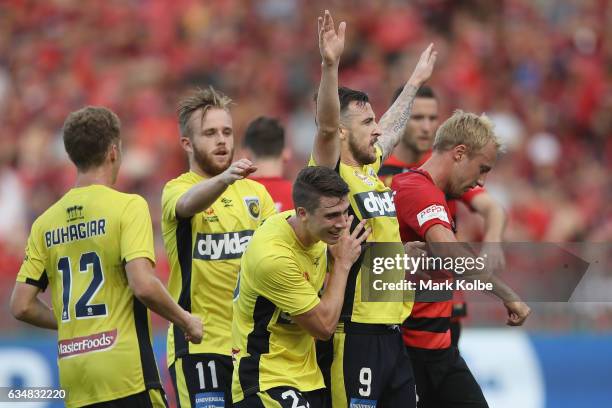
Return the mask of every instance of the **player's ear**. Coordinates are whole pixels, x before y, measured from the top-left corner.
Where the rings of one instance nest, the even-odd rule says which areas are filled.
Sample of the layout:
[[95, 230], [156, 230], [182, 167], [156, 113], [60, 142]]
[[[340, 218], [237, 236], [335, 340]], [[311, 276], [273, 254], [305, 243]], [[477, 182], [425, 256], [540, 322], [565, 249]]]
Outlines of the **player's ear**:
[[453, 157], [455, 161], [460, 161], [467, 153], [467, 146], [463, 144], [462, 144], [455, 146], [453, 149]]
[[192, 142], [190, 138], [186, 137], [181, 137], [180, 139], [180, 143], [182, 147], [186, 152], [191, 153], [193, 152]]
[[338, 129], [339, 139], [342, 140], [346, 140], [348, 136], [348, 129], [342, 125], [340, 125]]
[[303, 207], [298, 207], [295, 209], [296, 215], [297, 217], [301, 219], [306, 217], [307, 213], [306, 209]]
[[111, 163], [113, 163], [119, 160], [121, 152], [119, 143], [111, 143], [108, 153], [108, 157]]

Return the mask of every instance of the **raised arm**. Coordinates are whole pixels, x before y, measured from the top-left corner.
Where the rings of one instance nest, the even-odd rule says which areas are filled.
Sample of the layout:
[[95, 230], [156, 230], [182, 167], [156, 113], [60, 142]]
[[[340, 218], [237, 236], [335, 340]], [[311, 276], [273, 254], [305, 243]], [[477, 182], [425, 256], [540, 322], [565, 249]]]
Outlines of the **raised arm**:
[[421, 55], [417, 64], [411, 76], [405, 85], [403, 90], [397, 99], [381, 118], [380, 123], [382, 134], [378, 141], [383, 153], [383, 160], [388, 157], [399, 142], [405, 130], [407, 122], [410, 117], [413, 101], [419, 87], [428, 80], [432, 73], [437, 57], [437, 53], [433, 48], [433, 44], [430, 44]]
[[322, 74], [317, 99], [316, 115], [317, 121], [317, 130], [313, 150], [313, 158], [317, 165], [335, 168], [340, 155], [340, 142], [338, 138], [338, 133], [340, 114], [340, 105], [338, 95], [338, 70], [340, 58], [344, 48], [346, 22], [341, 22], [336, 33], [331, 15], [327, 9], [323, 17], [318, 17], [318, 29], [319, 47], [322, 59]]

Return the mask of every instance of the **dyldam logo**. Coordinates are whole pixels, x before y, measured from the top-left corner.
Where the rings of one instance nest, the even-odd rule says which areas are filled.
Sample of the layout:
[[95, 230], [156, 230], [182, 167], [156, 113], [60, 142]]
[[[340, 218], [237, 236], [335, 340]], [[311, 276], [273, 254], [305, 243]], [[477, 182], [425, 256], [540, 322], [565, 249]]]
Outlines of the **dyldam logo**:
[[112, 329], [114, 330], [93, 334], [92, 335], [68, 339], [58, 341], [58, 350], [59, 358], [64, 358], [94, 351], [99, 351], [111, 348], [115, 344], [117, 337], [117, 329]]
[[223, 233], [209, 234], [198, 233], [196, 237], [196, 244], [195, 242], [193, 257], [197, 259], [206, 260], [218, 260], [235, 259], [240, 258], [247, 246], [253, 234], [253, 230], [247, 230], [243, 231]]
[[396, 217], [396, 211], [393, 199], [393, 192], [389, 191], [380, 192], [370, 191], [356, 194], [354, 196], [355, 201], [364, 219], [365, 218], [372, 218], [381, 216]]

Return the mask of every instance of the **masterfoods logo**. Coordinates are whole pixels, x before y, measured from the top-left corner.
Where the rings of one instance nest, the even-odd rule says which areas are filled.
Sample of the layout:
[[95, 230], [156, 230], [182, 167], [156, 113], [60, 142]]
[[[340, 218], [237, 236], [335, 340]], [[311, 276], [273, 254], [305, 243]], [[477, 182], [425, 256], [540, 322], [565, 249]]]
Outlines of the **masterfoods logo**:
[[393, 199], [393, 193], [389, 191], [380, 192], [372, 191], [355, 194], [354, 198], [361, 213], [363, 218], [372, 218], [381, 216], [396, 217], [396, 211]]
[[93, 334], [92, 335], [68, 339], [58, 341], [58, 350], [59, 358], [65, 358], [80, 354], [96, 351], [107, 350], [115, 345], [117, 338], [117, 329], [114, 330]]
[[206, 260], [218, 260], [235, 259], [240, 258], [250, 241], [254, 231], [252, 230], [245, 230], [243, 231], [235, 232], [206, 234], [200, 233], [197, 234], [194, 249], [193, 257], [197, 259]]

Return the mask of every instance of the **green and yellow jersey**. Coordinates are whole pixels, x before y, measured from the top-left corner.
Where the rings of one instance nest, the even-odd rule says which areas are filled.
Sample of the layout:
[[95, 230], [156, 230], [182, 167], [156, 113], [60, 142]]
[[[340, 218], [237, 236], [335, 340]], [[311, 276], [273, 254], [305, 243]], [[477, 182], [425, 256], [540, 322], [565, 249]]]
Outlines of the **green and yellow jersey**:
[[276, 212], [273, 200], [263, 185], [249, 179], [239, 180], [230, 185], [209, 208], [189, 218], [177, 218], [176, 205], [180, 197], [204, 178], [193, 172], [187, 172], [167, 183], [162, 194], [162, 231], [171, 269], [168, 287], [173, 298], [185, 309], [202, 318], [205, 332], [201, 344], [187, 343], [180, 329], [171, 325], [168, 334], [168, 366], [177, 358], [186, 354], [205, 353], [231, 355], [232, 296], [236, 283], [241, 257], [259, 223]]
[[233, 403], [238, 402], [250, 395], [279, 386], [294, 387], [303, 392], [324, 388], [322, 375], [317, 365], [314, 338], [306, 331], [292, 321], [291, 316], [302, 314], [312, 309], [320, 302], [319, 293], [323, 285], [327, 268], [326, 245], [321, 241], [307, 248], [301, 244], [287, 220], [294, 212], [288, 211], [270, 218], [257, 230], [242, 259], [240, 275], [234, 298], [234, 312], [232, 328], [233, 342], [234, 370], [232, 385]]
[[[399, 254], [403, 257], [404, 251], [399, 232], [399, 226], [396, 216], [392, 190], [383, 183], [377, 176], [382, 160], [382, 149], [376, 145], [376, 162], [359, 167], [346, 165], [339, 160], [335, 169], [350, 188], [349, 196], [350, 206], [348, 212], [354, 216], [353, 227], [361, 220], [366, 219], [371, 232], [366, 242], [383, 243], [393, 243], [393, 249], [386, 245], [386, 256], [393, 256], [389, 251]], [[362, 301], [362, 279], [369, 266], [363, 265], [364, 252], [351, 269], [347, 282], [343, 307], [340, 318], [340, 323], [348, 321], [357, 323], [380, 324], [401, 324], [410, 313], [413, 305], [413, 294], [408, 294], [409, 301], [368, 302]], [[316, 166], [315, 162], [312, 156], [308, 166]]]
[[135, 298], [128, 284], [124, 264], [137, 258], [146, 258], [154, 263], [153, 234], [148, 205], [139, 195], [121, 193], [99, 184], [86, 187], [73, 188], [34, 222], [27, 245], [25, 258], [17, 277], [17, 281], [32, 284], [42, 289], [51, 288], [53, 311], [58, 323], [58, 362], [61, 387], [67, 390], [66, 406], [76, 407], [125, 397], [152, 388], [162, 388], [152, 349], [149, 311]]

